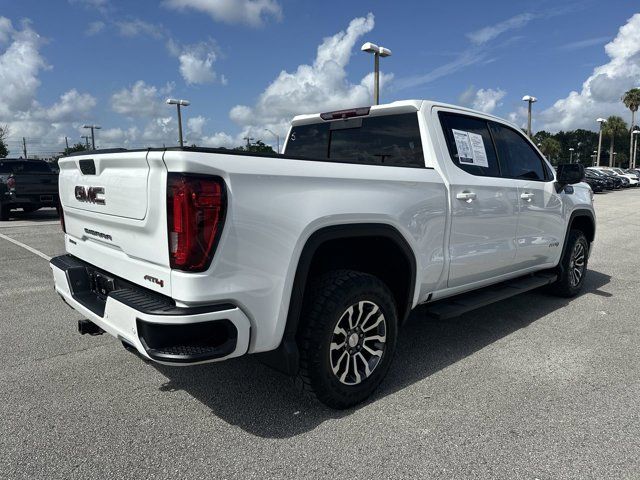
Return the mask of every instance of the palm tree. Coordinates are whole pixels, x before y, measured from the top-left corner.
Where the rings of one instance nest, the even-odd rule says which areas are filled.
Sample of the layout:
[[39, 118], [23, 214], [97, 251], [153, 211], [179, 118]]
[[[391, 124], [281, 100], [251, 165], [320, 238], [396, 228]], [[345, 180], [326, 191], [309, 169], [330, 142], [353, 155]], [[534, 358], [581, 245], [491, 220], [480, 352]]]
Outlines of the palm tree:
[[606, 121], [603, 127], [603, 134], [610, 136], [611, 140], [610, 144], [609, 161], [609, 165], [611, 168], [613, 160], [615, 141], [615, 137], [621, 135], [625, 133], [627, 129], [627, 125], [621, 117], [617, 116], [610, 116]]
[[560, 154], [562, 149], [560, 142], [556, 139], [552, 137], [544, 138], [540, 144], [540, 149], [549, 161], [551, 162], [552, 158], [555, 157], [557, 158]]
[[633, 155], [633, 130], [635, 123], [635, 114], [640, 106], [640, 88], [632, 88], [623, 94], [622, 100], [626, 107], [630, 109], [632, 114], [631, 119], [631, 137], [630, 154], [629, 158], [631, 159]]

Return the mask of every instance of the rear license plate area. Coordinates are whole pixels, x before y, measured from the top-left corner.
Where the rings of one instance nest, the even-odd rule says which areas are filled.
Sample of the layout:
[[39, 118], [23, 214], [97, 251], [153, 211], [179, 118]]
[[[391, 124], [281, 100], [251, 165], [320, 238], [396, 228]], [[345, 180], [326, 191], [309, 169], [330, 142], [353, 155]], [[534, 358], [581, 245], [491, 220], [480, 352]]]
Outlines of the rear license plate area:
[[51, 195], [40, 195], [40, 201], [43, 202], [52, 202], [53, 200], [53, 196]]
[[115, 283], [115, 279], [104, 274], [96, 271], [89, 271], [89, 287], [91, 291], [103, 300], [106, 300], [110, 292], [116, 289]]

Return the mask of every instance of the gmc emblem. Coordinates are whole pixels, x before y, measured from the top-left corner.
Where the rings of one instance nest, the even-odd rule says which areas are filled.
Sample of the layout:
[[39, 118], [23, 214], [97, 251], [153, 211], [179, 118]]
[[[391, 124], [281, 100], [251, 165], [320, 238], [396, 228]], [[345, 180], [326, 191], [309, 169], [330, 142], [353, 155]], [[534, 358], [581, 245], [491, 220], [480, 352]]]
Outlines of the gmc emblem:
[[105, 200], [103, 197], [99, 197], [99, 195], [104, 195], [105, 191], [104, 187], [95, 187], [91, 186], [87, 187], [81, 186], [75, 186], [75, 198], [80, 202], [92, 203], [100, 205], [105, 205]]

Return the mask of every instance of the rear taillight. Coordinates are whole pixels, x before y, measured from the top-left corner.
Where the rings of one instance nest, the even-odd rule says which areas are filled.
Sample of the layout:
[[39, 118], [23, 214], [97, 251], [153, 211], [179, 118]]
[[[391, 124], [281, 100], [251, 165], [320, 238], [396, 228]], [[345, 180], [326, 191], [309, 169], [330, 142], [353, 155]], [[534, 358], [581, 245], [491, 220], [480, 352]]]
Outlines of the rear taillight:
[[167, 214], [170, 264], [172, 269], [194, 272], [204, 271], [209, 267], [223, 226], [226, 209], [226, 198], [224, 181], [219, 177], [169, 173], [167, 184]]
[[14, 177], [9, 177], [6, 182], [6, 185], [9, 190], [11, 190], [15, 189], [16, 182]]

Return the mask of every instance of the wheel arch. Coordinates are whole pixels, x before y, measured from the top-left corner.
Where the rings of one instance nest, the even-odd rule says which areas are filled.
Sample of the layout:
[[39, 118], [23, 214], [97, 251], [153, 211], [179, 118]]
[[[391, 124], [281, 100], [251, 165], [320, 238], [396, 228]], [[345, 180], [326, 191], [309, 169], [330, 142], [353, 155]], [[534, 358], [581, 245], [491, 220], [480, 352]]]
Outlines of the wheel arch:
[[587, 209], [577, 209], [571, 213], [566, 232], [560, 259], [564, 257], [568, 243], [569, 237], [569, 232], [573, 229], [578, 229], [582, 231], [591, 245], [595, 238], [595, 227], [596, 229], [595, 217], [592, 211]]
[[[302, 249], [296, 267], [292, 285], [283, 338], [278, 348], [272, 352], [260, 354], [266, 363], [286, 373], [295, 374], [298, 367], [298, 356], [296, 336], [300, 322], [303, 304], [310, 277], [314, 273], [316, 257], [332, 245], [345, 245], [363, 241], [376, 242], [389, 246], [394, 245], [393, 255], [403, 259], [408, 270], [404, 288], [386, 283], [395, 296], [400, 324], [405, 320], [412, 308], [416, 285], [417, 271], [416, 257], [409, 243], [399, 230], [390, 224], [380, 223], [358, 223], [333, 225], [320, 228], [309, 236]], [[372, 273], [373, 268], [365, 269], [365, 273]], [[384, 251], [386, 256], [391, 252]], [[398, 289], [402, 288], [402, 295]]]

